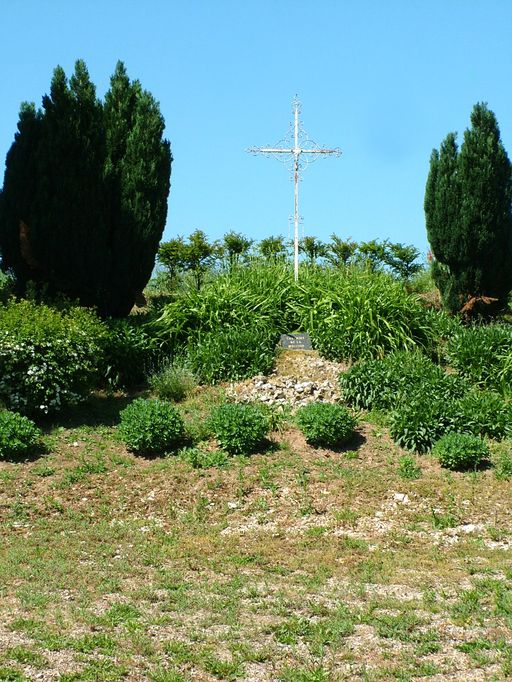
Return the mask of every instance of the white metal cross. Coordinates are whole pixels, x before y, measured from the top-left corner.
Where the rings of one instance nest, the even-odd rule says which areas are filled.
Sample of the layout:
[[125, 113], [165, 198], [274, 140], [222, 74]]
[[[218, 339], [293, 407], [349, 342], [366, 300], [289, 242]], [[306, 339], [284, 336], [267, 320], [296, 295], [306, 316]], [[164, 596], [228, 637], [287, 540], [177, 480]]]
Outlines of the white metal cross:
[[314, 161], [318, 159], [320, 155], [330, 155], [341, 156], [341, 150], [337, 148], [331, 149], [322, 148], [309, 138], [303, 128], [299, 117], [300, 111], [300, 102], [297, 96], [293, 100], [294, 123], [290, 125], [291, 129], [287, 137], [272, 147], [250, 148], [248, 152], [256, 154], [261, 153], [285, 162], [293, 173], [294, 183], [294, 279], [298, 281], [299, 225], [298, 196], [298, 186], [301, 170]]

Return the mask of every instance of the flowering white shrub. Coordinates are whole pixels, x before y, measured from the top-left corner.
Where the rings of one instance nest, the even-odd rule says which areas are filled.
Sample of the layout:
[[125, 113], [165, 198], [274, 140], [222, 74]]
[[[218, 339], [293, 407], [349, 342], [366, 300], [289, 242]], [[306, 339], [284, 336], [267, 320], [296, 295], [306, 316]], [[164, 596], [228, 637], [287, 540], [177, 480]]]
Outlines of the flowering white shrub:
[[59, 410], [63, 406], [76, 403], [87, 396], [94, 381], [103, 353], [103, 345], [106, 334], [105, 327], [92, 311], [76, 307], [61, 311], [28, 301], [19, 301], [0, 306], [0, 401], [9, 408], [25, 414], [45, 414]]

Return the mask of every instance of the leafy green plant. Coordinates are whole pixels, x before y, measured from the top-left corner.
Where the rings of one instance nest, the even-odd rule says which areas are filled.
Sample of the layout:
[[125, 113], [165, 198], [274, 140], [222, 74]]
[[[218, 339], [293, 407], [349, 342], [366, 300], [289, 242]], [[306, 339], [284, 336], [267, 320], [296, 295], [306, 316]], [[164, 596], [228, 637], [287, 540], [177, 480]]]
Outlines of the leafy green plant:
[[121, 420], [119, 430], [121, 438], [130, 449], [138, 453], [151, 455], [171, 451], [177, 447], [183, 438], [184, 434], [184, 424], [180, 413], [171, 405], [167, 402], [156, 399], [149, 399], [137, 398], [120, 413]]
[[220, 446], [230, 454], [248, 454], [254, 451], [263, 444], [269, 430], [268, 420], [261, 410], [255, 406], [247, 404], [233, 404], [221, 405], [212, 412], [209, 422], [216, 439]]
[[60, 310], [26, 300], [9, 302], [4, 306], [0, 306], [0, 399], [7, 407], [25, 414], [44, 414], [57, 411], [67, 405], [76, 403], [85, 398], [97, 379], [98, 360], [101, 364], [103, 344], [106, 333], [104, 326], [92, 311], [76, 307]]
[[12, 278], [7, 275], [0, 270], [0, 303], [6, 303], [11, 295], [13, 290], [13, 283]]
[[18, 457], [29, 455], [41, 445], [41, 431], [31, 420], [24, 416], [14, 412], [4, 411], [0, 411], [0, 459]]
[[187, 462], [192, 467], [195, 469], [199, 469], [225, 466], [228, 460], [227, 454], [223, 451], [215, 450], [211, 451], [203, 450], [198, 447], [188, 447], [182, 449], [179, 454], [180, 458]]
[[512, 477], [512, 454], [509, 448], [498, 452], [495, 458], [493, 458], [494, 467], [494, 471], [495, 475], [498, 480], [510, 480]]
[[340, 384], [343, 395], [347, 402], [357, 408], [385, 410], [392, 409], [398, 404], [416, 393], [434, 393], [439, 398], [450, 400], [462, 396], [468, 387], [463, 378], [447, 375], [441, 368], [420, 352], [399, 351], [390, 354], [381, 360], [371, 359], [360, 361], [340, 375]]
[[403, 402], [391, 413], [389, 423], [391, 436], [398, 445], [406, 449], [422, 453], [428, 451], [436, 441], [440, 439], [453, 426], [455, 418], [453, 403], [446, 402], [432, 395], [426, 395], [416, 394], [412, 399]]
[[347, 408], [341, 405], [326, 403], [311, 403], [302, 407], [297, 411], [296, 420], [308, 443], [312, 445], [335, 447], [344, 444], [353, 437], [357, 421]]
[[432, 453], [439, 461], [442, 466], [454, 470], [463, 470], [474, 469], [483, 461], [489, 458], [489, 449], [485, 441], [478, 437], [471, 434], [466, 433], [448, 432], [437, 441], [432, 449]]
[[179, 402], [183, 400], [193, 391], [197, 384], [196, 378], [191, 370], [183, 363], [171, 361], [167, 363], [157, 372], [151, 375], [149, 379], [149, 385], [156, 395], [161, 399]]
[[398, 467], [398, 474], [402, 479], [411, 480], [418, 479], [421, 475], [421, 468], [415, 459], [409, 455], [405, 455], [400, 457]]

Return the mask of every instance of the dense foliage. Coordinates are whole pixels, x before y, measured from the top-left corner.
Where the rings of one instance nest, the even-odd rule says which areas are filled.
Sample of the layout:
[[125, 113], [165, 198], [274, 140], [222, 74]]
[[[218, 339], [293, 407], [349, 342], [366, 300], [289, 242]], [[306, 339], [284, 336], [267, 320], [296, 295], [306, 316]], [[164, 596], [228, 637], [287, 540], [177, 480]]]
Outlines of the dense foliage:
[[505, 324], [492, 324], [467, 327], [462, 327], [453, 334], [447, 343], [445, 351], [448, 364], [472, 382], [480, 386], [501, 391], [508, 395], [512, 388], [512, 326]]
[[68, 81], [62, 67], [55, 68], [49, 95], [44, 95], [42, 111], [27, 103], [22, 105], [15, 140], [7, 156], [4, 183], [0, 199], [0, 247], [3, 267], [15, 275], [18, 292], [24, 293], [29, 280], [39, 283], [50, 293], [60, 292], [87, 305], [96, 306], [102, 315], [125, 316], [150, 277], [166, 219], [171, 159], [169, 143], [163, 139], [164, 122], [157, 102], [137, 81], [131, 82], [122, 63], [118, 63], [104, 102], [99, 101], [84, 62], [77, 60], [73, 76]]
[[512, 171], [509, 159], [501, 141], [496, 117], [484, 103], [475, 104], [471, 117], [471, 128], [465, 131], [463, 143], [459, 153], [455, 134], [449, 133], [439, 149], [432, 152], [425, 197], [425, 209], [427, 233], [435, 260], [433, 273], [445, 305], [452, 313], [463, 309], [469, 315], [486, 307], [499, 308], [505, 305], [508, 294], [512, 287], [512, 271], [510, 264], [512, 253]]
[[54, 412], [67, 405], [76, 403], [85, 398], [98, 379], [98, 367], [102, 361], [106, 330], [94, 313], [75, 306], [63, 311], [28, 301], [17, 302], [12, 301], [0, 308], [0, 401], [13, 410], [32, 415]]
[[170, 403], [156, 399], [147, 399], [139, 398], [134, 401], [120, 413], [120, 420], [119, 433], [124, 443], [134, 452], [145, 455], [156, 455], [175, 450], [184, 437], [184, 424], [181, 415]]
[[0, 410], [0, 459], [19, 457], [27, 456], [34, 452], [41, 444], [41, 432], [31, 420], [26, 417], [15, 412], [11, 412], [4, 410]]
[[160, 361], [161, 353], [156, 338], [150, 334], [148, 328], [138, 322], [137, 317], [132, 316], [126, 319], [110, 319], [105, 322], [105, 335], [103, 343], [103, 359], [98, 361], [98, 367], [100, 371], [100, 382], [110, 389], [114, 390], [132, 388], [140, 385], [145, 382], [146, 378]]
[[408, 401], [399, 403], [390, 415], [389, 423], [390, 433], [394, 441], [403, 448], [421, 453], [426, 452], [431, 449], [432, 445], [448, 431], [454, 428], [455, 420], [455, 410], [453, 402], [448, 402], [436, 396], [435, 391], [426, 396], [420, 392], [411, 397]]
[[274, 364], [276, 348], [279, 338], [279, 334], [270, 330], [264, 325], [256, 324], [252, 329], [248, 328], [228, 327], [224, 330], [212, 331], [193, 338], [187, 346], [187, 361], [191, 369], [202, 383], [214, 384], [224, 381], [236, 381], [262, 374], [268, 373]]
[[212, 412], [209, 423], [213, 433], [219, 445], [231, 455], [250, 454], [259, 448], [263, 443], [269, 431], [269, 422], [265, 414], [258, 407], [248, 404], [222, 404]]
[[[228, 361], [231, 353], [235, 364], [239, 355], [241, 367], [264, 372], [278, 334], [299, 330], [309, 332], [316, 348], [326, 357], [337, 359], [383, 356], [386, 352], [420, 346], [428, 350], [434, 349], [442, 332], [437, 320], [442, 315], [427, 311], [416, 297], [407, 293], [403, 285], [389, 275], [354, 266], [347, 268], [323, 268], [303, 266], [299, 283], [293, 283], [289, 266], [284, 263], [258, 263], [245, 267], [234, 267], [218, 274], [199, 289], [194, 286], [186, 286], [175, 293], [172, 301], [165, 306], [158, 322], [158, 332], [164, 344], [173, 350], [188, 341], [192, 354], [199, 354], [203, 365], [203, 359], [215, 355]], [[258, 344], [250, 342], [251, 333], [260, 339], [260, 345], [265, 351], [263, 359], [250, 360], [250, 354], [258, 354]], [[216, 373], [219, 379], [229, 363], [221, 361], [217, 372], [207, 371], [212, 377]], [[246, 333], [247, 349], [243, 349], [242, 344], [231, 340]], [[231, 371], [227, 378], [240, 378], [248, 375]], [[208, 348], [200, 348], [203, 338], [208, 339]], [[232, 351], [226, 354], [221, 350], [231, 345]]]
[[296, 417], [297, 423], [309, 444], [317, 446], [336, 447], [344, 444], [354, 436], [354, 432], [357, 422], [354, 416], [344, 406], [330, 403], [310, 403], [299, 408]]
[[451, 432], [446, 434], [437, 441], [432, 449], [432, 453], [439, 461], [442, 466], [454, 470], [463, 470], [474, 469], [484, 461], [489, 458], [489, 449], [486, 443], [480, 437], [466, 433]]
[[392, 410], [416, 395], [424, 395], [432, 393], [435, 400], [449, 401], [462, 396], [469, 386], [462, 378], [446, 374], [443, 369], [419, 352], [402, 352], [389, 353], [383, 360], [372, 359], [359, 362], [340, 375], [340, 384], [343, 395], [347, 402], [357, 408], [369, 409]]

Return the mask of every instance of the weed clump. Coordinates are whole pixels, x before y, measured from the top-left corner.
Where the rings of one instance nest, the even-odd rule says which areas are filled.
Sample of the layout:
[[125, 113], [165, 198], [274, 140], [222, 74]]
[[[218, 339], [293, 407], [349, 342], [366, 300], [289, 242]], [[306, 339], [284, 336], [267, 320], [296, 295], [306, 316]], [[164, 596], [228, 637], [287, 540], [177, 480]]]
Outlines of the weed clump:
[[253, 452], [262, 445], [269, 431], [269, 423], [267, 418], [260, 409], [252, 405], [234, 404], [223, 404], [213, 411], [209, 420], [210, 426], [221, 448], [233, 455], [246, 454]]
[[480, 437], [465, 433], [450, 432], [446, 434], [437, 441], [432, 449], [432, 453], [439, 461], [443, 467], [453, 470], [463, 470], [474, 469], [485, 460], [489, 458], [489, 449], [486, 443]]
[[421, 477], [421, 467], [417, 463], [415, 459], [409, 455], [404, 455], [399, 459], [398, 468], [398, 474], [402, 479], [407, 480], [413, 480], [417, 479]]
[[201, 469], [226, 466], [228, 459], [226, 452], [216, 450], [212, 451], [203, 450], [197, 447], [188, 447], [182, 449], [179, 454], [180, 458], [189, 464], [193, 469]]
[[188, 367], [183, 364], [170, 362], [164, 365], [160, 371], [150, 376], [149, 383], [151, 388], [160, 399], [167, 400], [174, 402], [181, 402], [191, 393], [197, 385], [197, 382], [194, 374]]
[[26, 456], [30, 454], [40, 446], [41, 432], [35, 424], [28, 418], [15, 412], [4, 411], [0, 411], [0, 459]]
[[159, 454], [176, 449], [183, 438], [185, 430], [183, 420], [179, 412], [167, 402], [156, 399], [144, 399], [140, 398], [135, 400], [120, 413], [121, 420], [119, 431], [121, 438], [129, 449], [137, 453], [151, 455]]
[[317, 446], [335, 447], [343, 444], [352, 439], [357, 422], [354, 416], [344, 406], [327, 403], [311, 403], [300, 408], [297, 412], [297, 423], [309, 444]]

